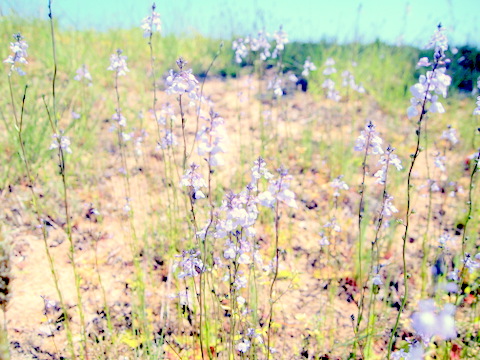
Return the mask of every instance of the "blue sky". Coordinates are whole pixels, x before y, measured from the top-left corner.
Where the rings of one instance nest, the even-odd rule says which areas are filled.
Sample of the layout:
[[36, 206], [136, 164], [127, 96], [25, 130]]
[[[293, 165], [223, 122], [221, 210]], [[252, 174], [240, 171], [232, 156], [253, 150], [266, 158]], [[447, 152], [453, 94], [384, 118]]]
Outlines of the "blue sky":
[[[480, 45], [480, 0], [346, 0], [175, 0], [157, 0], [157, 10], [161, 15], [164, 32], [168, 32], [190, 34], [196, 32], [217, 38], [229, 38], [233, 35], [245, 35], [263, 28], [273, 33], [281, 24], [291, 40], [314, 41], [324, 39], [342, 42], [358, 39], [369, 43], [377, 38], [392, 44], [404, 43], [421, 46], [427, 42], [439, 21], [447, 28], [451, 45], [459, 46], [466, 43]], [[120, 27], [125, 28], [137, 27], [143, 17], [147, 15], [152, 4], [152, 0], [53, 0], [54, 15], [62, 26], [81, 29], [92, 28], [103, 30]], [[47, 17], [47, 0], [0, 0], [0, 10], [2, 14], [7, 14], [13, 10], [22, 16], [32, 16]]]

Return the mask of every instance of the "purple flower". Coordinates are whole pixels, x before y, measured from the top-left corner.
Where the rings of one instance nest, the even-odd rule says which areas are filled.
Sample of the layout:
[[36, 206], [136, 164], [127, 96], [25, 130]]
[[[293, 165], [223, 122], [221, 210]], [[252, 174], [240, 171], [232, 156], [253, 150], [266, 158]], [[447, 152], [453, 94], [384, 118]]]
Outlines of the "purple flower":
[[17, 71], [18, 74], [22, 76], [26, 74], [21, 68], [15, 66], [16, 63], [24, 64], [28, 64], [28, 61], [26, 59], [28, 55], [27, 52], [28, 44], [22, 39], [24, 39], [19, 32], [13, 36], [16, 41], [10, 44], [10, 49], [14, 54], [7, 57], [3, 62], [11, 64], [11, 71], [13, 70]]
[[310, 71], [314, 71], [317, 70], [317, 69], [313, 62], [311, 62], [310, 57], [307, 57], [303, 66], [302, 76], [306, 77], [309, 75]]
[[455, 129], [450, 126], [448, 126], [448, 129], [444, 131], [443, 132], [441, 138], [447, 140], [452, 146], [458, 143], [457, 135], [456, 133], [456, 129]]
[[71, 144], [69, 139], [61, 133], [60, 134], [55, 133], [52, 137], [54, 139], [51, 144], [49, 148], [49, 150], [57, 149], [60, 148], [64, 151], [71, 154], [72, 152], [70, 145]]
[[446, 304], [444, 308], [439, 312], [432, 298], [427, 300], [423, 300], [419, 302], [419, 311], [414, 313], [412, 316], [412, 326], [417, 333], [422, 337], [424, 341], [428, 342], [433, 336], [437, 336], [443, 340], [449, 340], [455, 338], [457, 334], [455, 327], [455, 323], [454, 316], [456, 308], [453, 304]]
[[206, 197], [200, 189], [207, 186], [206, 182], [201, 175], [201, 174], [196, 171], [199, 167], [196, 163], [192, 163], [189, 169], [187, 169], [185, 173], [182, 177], [180, 184], [183, 186], [191, 187], [193, 191], [192, 194], [193, 199], [200, 199]]
[[176, 263], [174, 267], [180, 267], [181, 271], [178, 276], [180, 279], [188, 277], [194, 277], [206, 271], [206, 269], [201, 259], [199, 259], [200, 255], [200, 252], [196, 250], [192, 250], [188, 251], [183, 251], [182, 255], [178, 255], [177, 257], [181, 257], [181, 260]]
[[438, 94], [445, 98], [447, 95], [447, 90], [451, 83], [451, 77], [446, 74], [446, 68], [441, 66], [445, 64], [446, 60], [444, 60], [445, 55], [444, 53], [448, 47], [447, 39], [443, 32], [443, 29], [440, 25], [426, 48], [435, 48], [434, 60], [432, 64], [426, 57], [420, 59], [418, 66], [427, 67], [431, 67], [433, 70], [427, 71], [425, 75], [420, 75], [418, 83], [412, 86], [410, 90], [413, 96], [411, 99], [411, 105], [407, 110], [407, 117], [412, 118], [418, 116], [420, 112], [417, 107], [422, 107], [422, 111], [434, 113], [445, 113], [443, 105], [438, 100]]
[[126, 63], [127, 57], [122, 55], [121, 55], [123, 51], [119, 48], [115, 53], [110, 56], [110, 66], [106, 69], [111, 71], [115, 71], [118, 76], [124, 76], [129, 70]]
[[153, 35], [154, 27], [157, 32], [161, 32], [161, 23], [160, 16], [159, 14], [155, 12], [156, 4], [155, 6], [155, 2], [152, 6], [152, 11], [151, 15], [145, 17], [142, 21], [141, 25], [141, 29], [144, 31], [143, 36], [145, 38], [151, 37]]
[[362, 151], [367, 150], [367, 153], [379, 154], [383, 154], [384, 152], [381, 146], [383, 141], [378, 135], [378, 134], [375, 130], [375, 126], [370, 120], [365, 128], [357, 139], [355, 144], [354, 151]]
[[86, 79], [89, 83], [90, 86], [92, 82], [92, 78], [86, 65], [84, 63], [78, 70], [77, 68], [76, 74], [77, 74], [74, 78], [74, 80], [79, 81], [83, 80], [81, 79]]
[[333, 196], [335, 197], [339, 197], [340, 195], [339, 191], [342, 190], [348, 190], [349, 188], [349, 186], [342, 180], [343, 176], [344, 175], [340, 175], [331, 182], [330, 185], [334, 190]]
[[169, 75], [166, 80], [167, 87], [166, 92], [168, 94], [175, 94], [182, 95], [187, 94], [193, 100], [198, 99], [197, 90], [198, 92], [198, 81], [193, 74], [191, 69], [184, 71], [183, 67], [186, 63], [181, 57], [177, 62], [180, 67], [180, 72], [175, 74], [173, 70], [169, 70]]

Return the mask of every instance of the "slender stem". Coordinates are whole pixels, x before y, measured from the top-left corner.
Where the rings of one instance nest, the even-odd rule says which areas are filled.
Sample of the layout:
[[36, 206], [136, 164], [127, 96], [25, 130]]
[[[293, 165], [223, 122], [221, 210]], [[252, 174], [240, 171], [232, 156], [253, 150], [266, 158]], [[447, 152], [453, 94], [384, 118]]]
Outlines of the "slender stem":
[[[404, 295], [402, 299], [395, 323], [390, 336], [387, 352], [387, 360], [390, 360], [392, 348], [400, 320], [401, 315], [405, 307], [408, 297], [408, 280], [409, 276], [407, 272], [406, 257], [406, 246], [410, 222], [411, 208], [411, 201], [412, 175], [413, 169], [420, 152], [420, 144], [422, 124], [422, 120], [427, 112], [426, 107], [431, 82], [429, 81], [427, 85], [421, 109], [421, 113], [418, 122], [418, 126], [416, 132], [416, 146], [414, 154], [411, 155], [412, 161], [408, 172], [407, 183], [407, 203], [405, 227], [404, 233], [402, 237], [403, 242], [402, 247], [402, 258], [404, 281]], [[432, 75], [439, 64], [437, 60], [433, 66]]]
[[189, 157], [190, 157], [194, 150], [194, 148], [199, 127], [199, 122], [201, 106], [203, 102], [203, 91], [206, 79], [214, 63], [220, 54], [221, 51], [223, 47], [223, 41], [220, 45], [219, 49], [213, 58], [210, 64], [205, 73], [205, 75], [202, 81], [197, 109], [196, 126], [194, 137], [191, 148], [189, 153]]
[[363, 283], [363, 268], [362, 264], [363, 242], [363, 236], [362, 225], [364, 213], [364, 206], [365, 188], [366, 190], [365, 182], [367, 170], [367, 158], [370, 145], [371, 141], [371, 133], [369, 130], [367, 137], [362, 165], [362, 181], [360, 187], [360, 199], [358, 213], [358, 263], [359, 269], [358, 282], [362, 284], [360, 289], [361, 293], [360, 300], [358, 304], [358, 310], [356, 322], [354, 329], [355, 337], [353, 345], [353, 353], [356, 353], [356, 348], [358, 344], [359, 338], [359, 331], [361, 323], [363, 319], [363, 308], [365, 293], [365, 286]]
[[[59, 284], [59, 280], [53, 257], [50, 251], [50, 248], [48, 244], [48, 236], [46, 226], [40, 216], [40, 208], [37, 196], [34, 190], [35, 177], [32, 175], [31, 166], [28, 160], [24, 142], [22, 134], [23, 134], [23, 119], [25, 102], [28, 86], [25, 86], [22, 103], [20, 118], [19, 120], [17, 117], [16, 111], [14, 110], [15, 121], [17, 128], [18, 141], [21, 149], [21, 154], [25, 167], [29, 184], [27, 185], [32, 195], [32, 202], [39, 226], [41, 228], [44, 245], [51, 273], [54, 281], [54, 285], [56, 290], [65, 320], [65, 325], [67, 336], [67, 340], [69, 345], [72, 358], [75, 358], [75, 351], [73, 341], [73, 335], [71, 329], [70, 319], [67, 310]], [[9, 78], [9, 83], [11, 94], [13, 108], [15, 109], [10, 75]]]
[[52, 42], [52, 49], [53, 53], [54, 67], [52, 83], [53, 108], [53, 117], [55, 125], [56, 126], [57, 126], [58, 120], [56, 114], [56, 100], [55, 102], [56, 94], [56, 82], [57, 70], [56, 51], [55, 34], [54, 30], [53, 17], [51, 5], [53, 0], [49, 0], [48, 5], [49, 12], [48, 16], [50, 19], [51, 38]]
[[[279, 250], [278, 246], [279, 240], [279, 200], [276, 200], [275, 207], [275, 264], [273, 277], [272, 282], [270, 286], [269, 293], [270, 309], [269, 314], [269, 318], [267, 334], [267, 360], [269, 360], [271, 352], [270, 350], [271, 332], [271, 328], [273, 320], [274, 309], [274, 305], [273, 294], [274, 286], [278, 277], [279, 267]], [[280, 177], [279, 187], [278, 191], [282, 190], [281, 189], [283, 180], [283, 176]]]

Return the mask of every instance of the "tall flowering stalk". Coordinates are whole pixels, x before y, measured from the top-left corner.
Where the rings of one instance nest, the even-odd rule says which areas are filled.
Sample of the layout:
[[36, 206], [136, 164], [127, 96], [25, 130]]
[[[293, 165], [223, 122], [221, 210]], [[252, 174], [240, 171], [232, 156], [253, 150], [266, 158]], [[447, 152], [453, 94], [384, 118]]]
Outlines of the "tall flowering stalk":
[[[378, 163], [382, 167], [373, 175], [376, 179], [376, 183], [383, 186], [381, 207], [378, 214], [378, 219], [376, 223], [374, 240], [371, 243], [371, 262], [369, 274], [367, 280], [370, 284], [370, 300], [368, 308], [367, 325], [367, 350], [369, 351], [371, 347], [369, 343], [371, 340], [371, 335], [373, 331], [375, 311], [375, 298], [378, 293], [380, 288], [383, 284], [380, 274], [381, 269], [380, 258], [380, 251], [379, 247], [380, 233], [383, 225], [389, 223], [383, 223], [386, 219], [390, 218], [393, 214], [398, 212], [397, 208], [393, 205], [393, 196], [387, 193], [388, 174], [389, 166], [392, 165], [399, 171], [403, 169], [400, 159], [393, 153], [394, 148], [388, 146]], [[367, 358], [371, 354], [367, 353], [365, 355]]]
[[363, 259], [363, 233], [364, 203], [366, 186], [365, 182], [367, 174], [367, 157], [369, 154], [382, 155], [384, 152], [382, 148], [383, 141], [379, 136], [372, 121], [369, 121], [360, 135], [356, 140], [354, 151], [363, 151], [364, 153], [362, 164], [362, 181], [360, 185], [360, 198], [358, 214], [358, 265], [359, 269], [358, 274], [358, 281], [362, 284], [360, 300], [358, 303], [358, 311], [354, 328], [355, 336], [353, 347], [354, 352], [356, 351], [356, 347], [358, 344], [360, 327], [363, 317], [365, 290], [365, 286], [363, 286]]
[[268, 190], [259, 194], [258, 199], [261, 204], [274, 209], [275, 223], [275, 236], [273, 268], [273, 278], [269, 290], [269, 298], [270, 306], [268, 319], [267, 338], [267, 359], [270, 359], [271, 351], [270, 345], [271, 341], [271, 330], [274, 314], [274, 306], [276, 301], [274, 298], [274, 289], [276, 281], [278, 277], [279, 269], [279, 231], [280, 211], [279, 206], [281, 201], [290, 207], [297, 209], [297, 205], [295, 199], [295, 195], [289, 188], [288, 182], [291, 178], [288, 174], [288, 170], [282, 167], [277, 170], [279, 177], [276, 179], [271, 179]]
[[177, 99], [179, 104], [181, 119], [181, 123], [183, 143], [183, 156], [182, 167], [185, 172], [186, 164], [188, 158], [187, 154], [186, 131], [186, 121], [185, 110], [182, 96], [187, 95], [190, 100], [190, 105], [195, 106], [195, 101], [199, 99], [198, 92], [198, 81], [193, 74], [191, 69], [187, 70], [185, 68], [187, 62], [181, 57], [177, 59], [176, 63], [180, 71], [177, 73], [170, 69], [169, 75], [166, 80], [167, 89], [165, 93], [178, 95]]
[[446, 98], [448, 86], [451, 84], [451, 77], [447, 75], [445, 65], [450, 60], [446, 59], [445, 52], [448, 48], [448, 43], [447, 38], [441, 25], [440, 24], [426, 47], [426, 49], [435, 49], [432, 61], [426, 57], [420, 59], [418, 65], [423, 67], [430, 68], [425, 75], [421, 75], [417, 84], [413, 85], [410, 89], [413, 96], [411, 99], [411, 105], [407, 111], [408, 118], [419, 116], [417, 123], [416, 138], [417, 138], [415, 151], [411, 156], [412, 161], [408, 172], [407, 183], [407, 204], [404, 233], [402, 237], [403, 242], [402, 251], [404, 283], [404, 293], [395, 323], [391, 331], [387, 352], [387, 359], [390, 359], [392, 349], [399, 323], [401, 315], [405, 307], [408, 297], [408, 281], [409, 275], [407, 271], [406, 258], [406, 247], [411, 217], [411, 206], [412, 174], [415, 164], [420, 152], [420, 143], [422, 126], [422, 122], [428, 113], [441, 113], [445, 112], [443, 105], [439, 101], [438, 94]]
[[140, 259], [137, 231], [135, 226], [133, 205], [131, 203], [131, 197], [130, 174], [128, 166], [126, 148], [126, 143], [130, 138], [130, 134], [126, 133], [127, 121], [121, 110], [121, 105], [119, 87], [118, 83], [121, 76], [125, 76], [129, 71], [127, 64], [127, 58], [121, 49], [117, 49], [115, 53], [110, 56], [110, 64], [107, 70], [114, 72], [114, 84], [116, 99], [116, 110], [112, 117], [114, 124], [113, 126], [117, 133], [120, 154], [122, 165], [119, 171], [122, 175], [124, 182], [125, 206], [123, 208], [128, 217], [132, 240], [130, 245], [132, 250], [136, 276], [136, 285], [135, 289], [139, 304], [137, 310], [137, 315], [139, 319], [138, 330], [145, 341], [144, 345], [148, 351], [151, 347], [151, 340], [149, 332], [150, 327], [147, 315], [147, 308], [145, 296], [145, 287], [144, 272], [141, 266]]
[[20, 146], [21, 155], [26, 171], [28, 182], [28, 187], [31, 193], [33, 206], [37, 219], [39, 229], [41, 229], [44, 246], [57, 294], [65, 320], [65, 327], [71, 356], [75, 358], [75, 351], [73, 341], [73, 336], [71, 328], [70, 320], [59, 284], [59, 279], [53, 257], [50, 251], [50, 247], [48, 243], [48, 236], [46, 226], [44, 221], [41, 217], [41, 210], [37, 195], [34, 189], [35, 178], [33, 175], [31, 165], [28, 159], [23, 136], [24, 112], [26, 98], [28, 86], [25, 86], [20, 114], [18, 117], [17, 113], [13, 93], [11, 77], [15, 70], [21, 76], [26, 74], [23, 70], [18, 67], [17, 63], [24, 64], [28, 63], [26, 59], [28, 45], [21, 34], [19, 33], [13, 35], [15, 42], [11, 44], [10, 48], [14, 54], [9, 56], [3, 62], [11, 65], [8, 77], [9, 87], [12, 105], [12, 109], [15, 123], [14, 123], [17, 134], [18, 142]]
[[53, 134], [53, 141], [49, 149], [57, 151], [59, 172], [62, 180], [63, 194], [63, 203], [65, 211], [66, 231], [69, 244], [69, 255], [72, 267], [75, 283], [77, 302], [77, 307], [80, 320], [83, 356], [88, 357], [88, 349], [84, 310], [81, 289], [81, 278], [77, 266], [75, 255], [75, 250], [72, 232], [68, 187], [66, 171], [66, 154], [71, 154], [70, 141], [58, 127], [58, 120], [56, 110], [57, 103], [56, 94], [56, 82], [57, 68], [56, 47], [51, 0], [48, 2], [52, 47], [52, 51], [54, 67], [52, 82], [52, 113], [50, 112], [44, 96], [43, 99]]
[[325, 63], [326, 68], [324, 69], [323, 73], [326, 77], [325, 81], [322, 84], [322, 88], [324, 88], [326, 92], [326, 98], [338, 102], [340, 101], [341, 97], [339, 93], [335, 88], [335, 82], [329, 76], [337, 72], [337, 71], [335, 67], [335, 62], [333, 58], [328, 58]]

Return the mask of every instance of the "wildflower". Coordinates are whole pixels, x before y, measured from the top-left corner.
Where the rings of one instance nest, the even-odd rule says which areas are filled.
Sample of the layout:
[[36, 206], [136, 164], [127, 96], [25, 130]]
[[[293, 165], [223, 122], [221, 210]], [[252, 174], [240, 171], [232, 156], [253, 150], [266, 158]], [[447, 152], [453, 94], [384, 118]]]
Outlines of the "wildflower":
[[263, 177], [267, 180], [268, 180], [272, 179], [274, 175], [270, 173], [266, 167], [266, 163], [264, 159], [260, 156], [258, 159], [254, 161], [254, 165], [251, 169], [252, 177], [253, 181], [257, 181]]
[[448, 141], [452, 146], [458, 143], [457, 134], [456, 135], [456, 130], [449, 125], [447, 130], [444, 130], [442, 134], [441, 139], [444, 139]]
[[267, 88], [267, 89], [272, 90], [273, 88], [273, 93], [278, 97], [282, 97], [283, 95], [283, 90], [281, 86], [281, 79], [277, 77], [273, 81], [269, 81]]
[[422, 344], [419, 342], [415, 341], [413, 344], [409, 344], [408, 352], [407, 352], [403, 349], [398, 350], [393, 353], [392, 354], [392, 360], [423, 360], [424, 358], [424, 350]]
[[176, 262], [174, 266], [179, 268], [182, 270], [178, 276], [180, 279], [188, 277], [193, 277], [197, 276], [206, 270], [202, 261], [199, 257], [201, 252], [192, 249], [192, 250], [182, 252], [182, 255], [176, 255], [182, 258], [180, 261]]
[[368, 154], [369, 153], [378, 154], [383, 154], [384, 152], [381, 146], [383, 142], [381, 138], [380, 138], [375, 130], [375, 126], [370, 120], [365, 128], [357, 139], [355, 145], [354, 150], [358, 151], [362, 151], [366, 150]]
[[165, 134], [161, 139], [159, 144], [158, 142], [158, 147], [162, 149], [166, 149], [170, 147], [174, 147], [179, 144], [178, 143], [177, 138], [173, 132], [167, 129], [165, 132]]
[[428, 57], [424, 57], [420, 58], [420, 59], [417, 64], [417, 67], [428, 67], [432, 64], [429, 61]]
[[334, 190], [333, 196], [335, 197], [339, 197], [340, 195], [339, 191], [342, 190], [348, 190], [349, 188], [349, 186], [342, 180], [343, 176], [344, 175], [340, 175], [331, 182], [330, 185]]
[[387, 194], [384, 201], [384, 206], [382, 215], [386, 217], [391, 217], [393, 214], [398, 212], [398, 209], [392, 204], [393, 198], [393, 196]]
[[340, 225], [336, 222], [336, 218], [334, 216], [329, 222], [325, 223], [323, 227], [325, 228], [329, 228], [333, 231], [339, 233], [342, 231]]
[[311, 62], [310, 57], [307, 57], [303, 66], [302, 76], [306, 77], [309, 75], [310, 71], [314, 71], [317, 70], [317, 69], [313, 62]]
[[186, 64], [182, 57], [177, 60], [177, 64], [180, 69], [180, 73], [175, 73], [172, 69], [169, 71], [169, 75], [166, 80], [167, 87], [166, 92], [168, 94], [175, 94], [182, 95], [187, 94], [193, 100], [198, 99], [197, 92], [198, 85], [198, 81], [193, 74], [191, 69], [187, 70], [183, 70], [183, 68]]
[[71, 144], [69, 139], [61, 133], [60, 134], [55, 133], [52, 137], [54, 138], [49, 148], [49, 150], [61, 148], [64, 151], [71, 154], [72, 152], [70, 145]]
[[110, 58], [110, 66], [106, 69], [111, 71], [115, 71], [117, 76], [124, 76], [129, 70], [126, 63], [127, 57], [121, 54], [124, 52], [120, 49], [117, 49], [116, 53], [111, 55]]
[[283, 202], [288, 206], [296, 209], [297, 205], [295, 199], [295, 195], [289, 188], [287, 181], [291, 178], [287, 176], [288, 173], [286, 169], [281, 168], [277, 170], [281, 178], [275, 179], [270, 180], [270, 184], [268, 190], [259, 194], [258, 199], [260, 203], [265, 206], [273, 208], [277, 200]]
[[444, 56], [444, 52], [448, 49], [448, 40], [445, 33], [445, 29], [443, 28], [441, 24], [439, 24], [436, 31], [434, 33], [429, 42], [425, 47], [425, 49], [434, 49], [436, 58], [440, 58]]
[[141, 25], [141, 29], [144, 31], [143, 36], [145, 38], [151, 37], [153, 35], [154, 27], [157, 32], [161, 32], [161, 24], [160, 15], [156, 12], [155, 11], [156, 6], [154, 2], [152, 6], [152, 11], [151, 15], [145, 17], [142, 21]]
[[320, 232], [320, 236], [319, 245], [322, 246], [328, 246], [330, 243], [328, 237], [324, 234], [326, 233]]
[[251, 46], [251, 50], [254, 51], [259, 51], [260, 53], [260, 60], [264, 61], [268, 59], [268, 58], [272, 56], [273, 57], [272, 53], [270, 51], [271, 45], [268, 39], [270, 37], [269, 33], [268, 33], [264, 31], [259, 31], [257, 35], [257, 38], [251, 38], [250, 40]]
[[197, 135], [198, 142], [199, 144], [197, 150], [199, 155], [203, 156], [207, 155], [206, 160], [211, 167], [223, 165], [223, 160], [220, 154], [226, 152], [227, 147], [225, 143], [224, 119], [212, 109], [210, 111], [210, 116], [208, 119], [208, 126], [203, 126]]
[[322, 88], [326, 89], [327, 91], [326, 97], [337, 102], [340, 101], [341, 98], [339, 92], [335, 89], [335, 85], [334, 81], [330, 79], [326, 79], [322, 84]]
[[422, 337], [425, 342], [428, 342], [433, 336], [437, 336], [444, 340], [449, 340], [455, 338], [456, 334], [454, 316], [456, 308], [453, 304], [446, 304], [444, 308], [439, 312], [432, 299], [428, 300], [423, 300], [419, 302], [419, 311], [414, 313], [412, 316], [412, 326], [417, 333]]
[[376, 273], [372, 278], [372, 284], [378, 286], [384, 285], [383, 284], [383, 283], [381, 279], [381, 277], [379, 273]]
[[112, 120], [116, 121], [120, 127], [126, 127], [126, 119], [121, 112], [121, 110], [120, 109], [116, 109], [116, 111], [112, 116]]
[[236, 350], [242, 353], [245, 353], [249, 351], [251, 344], [249, 340], [247, 339], [241, 339], [243, 340], [236, 345]]
[[83, 79], [87, 80], [90, 86], [92, 83], [92, 78], [86, 65], [84, 63], [78, 70], [77, 68], [76, 75], [73, 80], [80, 81]]
[[473, 273], [475, 270], [480, 269], [480, 262], [479, 262], [475, 260], [480, 260], [480, 253], [476, 254], [473, 260], [472, 257], [469, 253], [467, 253], [465, 254], [465, 258], [463, 261], [465, 265], [466, 268], [468, 269], [470, 273]]
[[447, 90], [451, 83], [451, 77], [446, 74], [446, 68], [441, 66], [449, 59], [445, 59], [445, 52], [448, 47], [448, 41], [440, 24], [426, 48], [434, 48], [434, 60], [432, 64], [428, 58], [421, 58], [418, 64], [419, 66], [432, 67], [432, 71], [427, 71], [425, 75], [420, 75], [418, 83], [412, 86], [410, 90], [413, 96], [411, 99], [411, 105], [407, 110], [407, 116], [411, 118], [419, 115], [418, 107], [422, 107], [422, 112], [442, 113], [446, 112], [443, 106], [438, 100], [438, 95], [447, 96]]
[[361, 85], [356, 85], [354, 75], [347, 70], [342, 73], [342, 86], [345, 87], [349, 87], [353, 90], [359, 93], [365, 93], [365, 88]]
[[326, 67], [327, 66], [325, 70], [323, 72], [324, 75], [328, 76], [334, 73], [336, 73], [336, 70], [334, 66], [335, 64], [335, 62], [333, 58], [328, 58], [325, 63]]
[[272, 58], [274, 59], [278, 57], [279, 53], [284, 50], [284, 48], [285, 44], [289, 42], [287, 33], [283, 30], [281, 25], [279, 30], [273, 34], [273, 38], [274, 38], [276, 42], [276, 46], [272, 54]]
[[80, 118], [81, 116], [80, 114], [72, 110], [71, 113], [72, 119], [76, 119], [75, 120]]
[[378, 163], [382, 165], [382, 168], [375, 173], [374, 175], [377, 179], [377, 183], [384, 185], [386, 181], [387, 175], [388, 167], [390, 164], [394, 165], [399, 172], [403, 167], [402, 167], [400, 159], [394, 154], [391, 153], [395, 150], [389, 146], [386, 151], [387, 155], [382, 155]]
[[448, 241], [449, 242], [453, 240], [453, 239], [449, 233], [445, 231], [439, 238], [438, 241], [439, 242], [441, 247], [445, 247]]
[[15, 66], [16, 63], [23, 64], [28, 64], [28, 61], [26, 59], [28, 55], [27, 52], [28, 44], [23, 40], [23, 36], [19, 33], [13, 35], [16, 42], [10, 43], [10, 49], [14, 54], [7, 57], [3, 62], [11, 64], [11, 71], [15, 70], [18, 74], [22, 76], [26, 74], [20, 67]]
[[446, 170], [445, 163], [446, 157], [441, 155], [439, 152], [435, 157], [434, 159], [434, 163], [436, 167], [440, 169], [440, 171], [445, 172]]
[[192, 187], [192, 199], [199, 199], [206, 197], [200, 189], [203, 187], [208, 187], [205, 181], [202, 177], [197, 171], [199, 167], [196, 163], [192, 163], [189, 169], [187, 169], [185, 173], [182, 177], [180, 185], [185, 186]]
[[235, 60], [239, 65], [242, 61], [244, 57], [245, 58], [248, 54], [248, 49], [243, 38], [239, 38], [239, 39], [234, 40], [232, 44], [232, 48], [235, 52]]
[[239, 272], [237, 272], [235, 279], [233, 284], [237, 290], [242, 288], [246, 288], [247, 287], [248, 281], [247, 277], [239, 274]]

